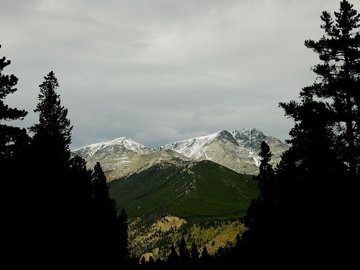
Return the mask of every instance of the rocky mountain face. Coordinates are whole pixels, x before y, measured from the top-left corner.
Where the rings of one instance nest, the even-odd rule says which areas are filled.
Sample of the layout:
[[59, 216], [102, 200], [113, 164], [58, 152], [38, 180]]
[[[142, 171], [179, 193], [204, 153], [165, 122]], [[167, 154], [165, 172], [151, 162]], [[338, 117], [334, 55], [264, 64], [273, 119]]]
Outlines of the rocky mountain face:
[[73, 154], [81, 156], [87, 160], [89, 168], [93, 167], [97, 161], [100, 162], [107, 176], [109, 181], [140, 172], [156, 164], [166, 163], [177, 164], [182, 164], [194, 161], [210, 160], [229, 168], [239, 173], [250, 174], [257, 174], [260, 161], [258, 154], [260, 150], [261, 141], [266, 141], [269, 145], [273, 154], [272, 165], [278, 164], [281, 155], [288, 147], [278, 139], [265, 135], [260, 131], [256, 129], [243, 129], [232, 131], [223, 130], [206, 136], [202, 136], [182, 141], [172, 143], [162, 146], [157, 149], [151, 149], [128, 138], [122, 137], [111, 141], [94, 144], [83, 147], [74, 151]]
[[280, 161], [281, 154], [287, 149], [287, 145], [286, 145], [276, 138], [264, 135], [261, 131], [254, 129], [243, 129], [229, 132], [230, 131], [224, 130], [208, 135], [173, 143], [160, 147], [160, 150], [173, 150], [193, 160], [199, 161], [204, 160], [210, 160], [229, 168], [237, 172], [247, 174], [257, 174], [260, 163], [260, 158], [258, 154], [260, 151], [261, 142], [264, 141], [268, 143], [273, 154], [272, 163], [274, 165]]
[[128, 138], [121, 137], [111, 141], [92, 144], [73, 151], [73, 155], [78, 155], [86, 159], [88, 168], [93, 168], [96, 162], [100, 162], [103, 169], [109, 181], [127, 176], [137, 172], [139, 172], [152, 166], [155, 164], [160, 163], [164, 161], [175, 164], [185, 162], [189, 159], [188, 158], [172, 150], [158, 151], [149, 148]]

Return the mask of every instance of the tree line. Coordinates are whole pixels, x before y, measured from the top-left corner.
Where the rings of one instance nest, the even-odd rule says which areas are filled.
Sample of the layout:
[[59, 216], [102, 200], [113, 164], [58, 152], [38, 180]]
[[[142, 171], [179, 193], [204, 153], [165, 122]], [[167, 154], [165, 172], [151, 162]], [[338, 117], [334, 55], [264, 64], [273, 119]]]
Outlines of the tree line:
[[[317, 77], [315, 82], [300, 91], [299, 101], [284, 102], [279, 105], [295, 123], [290, 132], [289, 148], [282, 156], [281, 162], [274, 169], [269, 163], [272, 155], [269, 147], [264, 141], [261, 146], [259, 174], [256, 178], [260, 191], [260, 196], [252, 202], [243, 221], [248, 228], [237, 240], [236, 246], [221, 249], [215, 257], [209, 256], [205, 246], [199, 256], [199, 250], [193, 243], [189, 250], [183, 238], [179, 242], [178, 251], [172, 246], [166, 261], [142, 261], [141, 266], [145, 268], [192, 267], [201, 269], [210, 265], [220, 267], [227, 265], [295, 267], [341, 263], [345, 265], [356, 260], [357, 253], [356, 249], [358, 233], [360, 162], [360, 16], [348, 1], [341, 0], [339, 11], [332, 16], [329, 12], [323, 12], [321, 17], [324, 34], [320, 41], [308, 40], [304, 44], [319, 56], [320, 63], [312, 68]], [[92, 171], [87, 169], [85, 159], [70, 156], [71, 131], [72, 127], [56, 90], [59, 85], [54, 73], [50, 72], [40, 86], [39, 102], [35, 110], [39, 115], [39, 122], [27, 130], [2, 123], [5, 121], [23, 119], [28, 112], [10, 107], [4, 103], [6, 96], [16, 91], [17, 78], [13, 75], [3, 75], [3, 69], [11, 63], [2, 57], [0, 64], [0, 165], [3, 205], [3, 242], [10, 254], [20, 254], [29, 261], [69, 262], [73, 260], [103, 265], [134, 266], [138, 263], [131, 260], [128, 248], [127, 221], [125, 209], [117, 214], [115, 203], [110, 197], [105, 175], [98, 162]]]
[[[29, 128], [29, 133], [24, 129], [4, 124], [0, 125], [1, 138], [0, 147], [1, 181], [3, 186], [5, 209], [9, 211], [2, 217], [7, 228], [4, 235], [6, 239], [6, 249], [14, 254], [20, 254], [37, 265], [46, 262], [85, 262], [92, 258], [92, 263], [128, 263], [129, 256], [127, 230], [127, 215], [124, 209], [117, 215], [114, 199], [110, 198], [105, 175], [99, 163], [94, 166], [93, 170], [87, 170], [85, 160], [78, 156], [72, 157], [70, 149], [72, 127], [67, 115], [68, 111], [61, 103], [60, 96], [56, 91], [59, 86], [55, 73], [50, 71], [40, 86], [39, 101], [34, 111], [39, 114], [38, 122]], [[17, 78], [13, 75], [4, 75], [2, 70], [11, 63], [3, 57], [0, 61], [0, 117], [1, 121], [20, 120], [26, 116], [26, 111], [10, 107], [3, 102], [6, 96], [16, 91]], [[7, 235], [8, 230], [14, 234]]]

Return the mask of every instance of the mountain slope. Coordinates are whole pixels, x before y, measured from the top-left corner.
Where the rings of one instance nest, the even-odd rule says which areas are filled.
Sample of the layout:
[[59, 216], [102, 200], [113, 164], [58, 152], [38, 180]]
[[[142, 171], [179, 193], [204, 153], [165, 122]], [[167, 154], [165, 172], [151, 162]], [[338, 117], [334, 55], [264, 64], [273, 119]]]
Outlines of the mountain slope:
[[83, 147], [74, 151], [73, 154], [78, 155], [86, 159], [89, 169], [93, 167], [97, 161], [100, 162], [109, 181], [140, 172], [156, 164], [167, 163], [176, 164], [180, 165], [189, 161], [211, 160], [240, 173], [247, 174], [257, 174], [260, 161], [259, 156], [261, 141], [266, 141], [269, 145], [273, 154], [272, 165], [278, 164], [281, 154], [289, 147], [277, 139], [263, 134], [262, 132], [255, 129], [243, 129], [229, 132], [224, 130], [208, 135], [172, 143], [162, 146], [157, 149], [151, 149], [130, 139], [123, 137], [107, 142], [99, 143]]
[[260, 161], [259, 155], [261, 142], [264, 141], [268, 143], [273, 153], [272, 165], [278, 164], [281, 155], [287, 148], [287, 146], [277, 139], [272, 137], [266, 136], [261, 132], [255, 129], [244, 129], [242, 130], [236, 130], [231, 132], [224, 130], [208, 135], [177, 142], [160, 147], [160, 150], [168, 149], [169, 150], [173, 150], [191, 159], [199, 161], [202, 160], [210, 160], [232, 169], [240, 173], [257, 174]]
[[172, 245], [176, 246], [179, 239], [183, 236], [190, 242], [196, 242], [199, 248], [206, 246], [213, 255], [219, 248], [235, 242], [236, 236], [244, 231], [245, 227], [237, 219], [244, 215], [252, 199], [256, 198], [258, 194], [257, 182], [250, 175], [241, 175], [227, 168], [213, 162], [205, 160], [198, 162], [185, 162], [180, 165], [163, 162], [154, 165], [147, 169], [119, 180], [110, 182], [110, 193], [120, 210], [123, 206], [129, 214], [129, 226], [130, 248], [132, 253], [141, 256], [165, 259]]
[[140, 171], [150, 167], [155, 164], [160, 163], [165, 161], [171, 163], [181, 163], [189, 159], [176, 152], [171, 150], [161, 151], [155, 151], [128, 138], [121, 137], [111, 141], [93, 144], [73, 151], [73, 155], [78, 155], [86, 159], [88, 168], [93, 168], [96, 162], [100, 162], [108, 180], [111, 181]]
[[162, 216], [169, 215], [173, 215], [181, 217], [187, 220], [198, 219], [217, 219], [237, 217], [244, 215], [251, 200], [256, 197], [258, 193], [257, 184], [250, 176], [241, 175], [225, 167], [210, 161], [188, 162], [188, 164], [176, 165], [167, 163], [157, 164], [143, 171], [120, 180], [114, 181], [110, 183], [110, 190], [111, 196], [115, 199], [118, 206], [126, 208], [130, 217], [141, 217], [147, 215]]

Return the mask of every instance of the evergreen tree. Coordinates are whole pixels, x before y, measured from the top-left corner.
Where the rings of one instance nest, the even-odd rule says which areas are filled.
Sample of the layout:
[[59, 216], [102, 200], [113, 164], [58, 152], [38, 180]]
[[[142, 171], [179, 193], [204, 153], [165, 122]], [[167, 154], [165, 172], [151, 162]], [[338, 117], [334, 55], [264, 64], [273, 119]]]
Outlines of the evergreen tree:
[[92, 219], [92, 196], [93, 192], [91, 178], [92, 171], [86, 168], [86, 162], [83, 158], [76, 156], [70, 159], [69, 177], [68, 181], [70, 185], [68, 192], [68, 201], [71, 202], [71, 207], [69, 207], [67, 217], [72, 222], [72, 240], [71, 249], [78, 252], [79, 250], [83, 250], [84, 257], [90, 256], [92, 249], [91, 227]]
[[[119, 248], [118, 238], [124, 235], [118, 234], [119, 230], [117, 223], [115, 204], [114, 200], [111, 199], [109, 193], [109, 188], [106, 181], [106, 177], [99, 162], [97, 162], [94, 167], [92, 176], [93, 192], [93, 221], [92, 225], [94, 229], [92, 236], [96, 250], [96, 257], [97, 263], [101, 264], [106, 262], [109, 266], [118, 264]], [[122, 260], [125, 258], [119, 258]], [[115, 236], [119, 235], [119, 237]]]
[[34, 112], [39, 112], [39, 123], [34, 125], [29, 129], [34, 133], [33, 140], [33, 147], [36, 160], [39, 163], [48, 171], [56, 171], [61, 174], [62, 174], [68, 169], [70, 156], [70, 151], [69, 147], [71, 142], [71, 135], [72, 127], [70, 124], [70, 120], [67, 118], [68, 110], [61, 105], [60, 95], [56, 93], [56, 89], [59, 87], [59, 83], [52, 70], [48, 75], [44, 77], [44, 81], [40, 86], [39, 102]]
[[195, 242], [193, 242], [191, 246], [190, 253], [191, 258], [192, 262], [197, 262], [199, 259], [199, 253], [198, 248]]
[[92, 181], [91, 182], [92, 171], [87, 169], [86, 165], [86, 161], [82, 158], [78, 156], [75, 156], [70, 159], [69, 164], [69, 171], [70, 171], [69, 175], [71, 186], [70, 190], [72, 199], [77, 200], [79, 204], [84, 205], [77, 211], [76, 215], [81, 215], [81, 212], [85, 212], [89, 213], [90, 209], [86, 210], [83, 208], [89, 208], [93, 192]]
[[29, 154], [28, 152], [29, 138], [25, 130], [8, 124], [11, 120], [22, 120], [28, 113], [24, 110], [20, 110], [16, 108], [12, 108], [5, 104], [5, 100], [8, 95], [17, 91], [16, 86], [18, 79], [13, 75], [5, 75], [3, 71], [11, 62], [4, 57], [0, 59], [0, 161], [1, 197], [1, 209], [2, 229], [1, 238], [3, 247], [6, 251], [3, 258], [11, 260], [13, 258], [19, 256], [25, 257], [28, 246], [29, 240], [28, 234], [32, 232], [29, 228], [29, 222], [24, 222], [24, 220], [29, 220], [32, 209], [31, 207], [24, 209], [24, 205], [29, 206], [29, 199], [32, 197], [27, 195], [29, 191], [28, 184], [28, 175], [27, 177]]
[[333, 113], [333, 122], [332, 124], [337, 146], [342, 158], [347, 163], [349, 175], [353, 177], [359, 172], [360, 156], [360, 113], [359, 111], [360, 101], [360, 15], [348, 1], [344, 0], [340, 2], [340, 8], [339, 12], [335, 12], [335, 21], [329, 12], [324, 11], [321, 17], [323, 24], [321, 27], [325, 31], [325, 35], [318, 41], [308, 40], [304, 44], [318, 54], [322, 62], [314, 67], [313, 71], [317, 74], [317, 81], [312, 85], [303, 89], [301, 96], [305, 99], [319, 98], [325, 101], [329, 108]]
[[192, 268], [196, 268], [199, 264], [199, 253], [198, 248], [195, 242], [193, 242], [190, 249], [190, 263], [192, 267]]
[[[71, 142], [71, 133], [72, 127], [67, 116], [68, 111], [61, 104], [60, 96], [56, 92], [59, 85], [54, 73], [51, 71], [48, 75], [44, 77], [44, 81], [40, 86], [39, 103], [34, 111], [39, 113], [39, 122], [31, 127], [30, 131], [34, 134], [31, 142], [32, 164], [32, 168], [30, 172], [32, 180], [31, 187], [33, 207], [33, 219], [36, 224], [34, 229], [38, 237], [38, 252], [47, 256], [52, 260], [59, 260], [61, 255], [64, 261], [69, 260], [72, 255], [76, 254], [75, 245], [72, 245], [75, 233], [72, 209], [77, 208], [74, 204], [74, 198], [70, 181], [71, 177], [70, 170], [70, 151], [69, 146]], [[66, 247], [61, 253], [60, 249], [61, 246]]]
[[7, 95], [11, 94], [17, 91], [16, 85], [18, 80], [16, 76], [12, 75], [7, 75], [3, 74], [3, 69], [12, 63], [4, 57], [0, 59], [0, 163], [5, 166], [4, 162], [9, 161], [15, 158], [15, 152], [19, 150], [24, 142], [26, 144], [26, 131], [17, 127], [7, 125], [3, 124], [3, 121], [16, 120], [20, 120], [24, 118], [28, 113], [24, 110], [20, 110], [16, 108], [12, 108], [5, 104], [4, 101]]
[[127, 214], [124, 208], [122, 208], [122, 210], [119, 216], [118, 217], [118, 230], [117, 228], [118, 240], [117, 238], [118, 243], [117, 244], [119, 248], [119, 251], [117, 256], [119, 256], [120, 260], [127, 261], [130, 257], [129, 247], [128, 240], [128, 231]]
[[[354, 232], [352, 214], [357, 211], [356, 202], [351, 199], [356, 196], [353, 191], [357, 189], [357, 185], [343, 180], [358, 178], [359, 138], [358, 118], [359, 114], [358, 98], [359, 92], [359, 56], [360, 42], [359, 28], [360, 17], [348, 2], [344, 0], [340, 5], [340, 11], [335, 13], [335, 22], [328, 12], [323, 12], [321, 17], [325, 34], [318, 42], [307, 40], [304, 44], [318, 53], [322, 63], [315, 66], [313, 70], [318, 76], [317, 80], [313, 85], [303, 88], [300, 94], [300, 102], [279, 103], [287, 116], [294, 119], [295, 124], [291, 131], [290, 148], [283, 156], [277, 170], [277, 183], [275, 199], [278, 205], [273, 215], [276, 219], [273, 235], [277, 235], [277, 249], [290, 258], [297, 259], [301, 257], [303, 261], [313, 260], [319, 262], [323, 259], [317, 251], [321, 250], [333, 259], [341, 253], [340, 246], [347, 246], [345, 239], [351, 239]], [[341, 223], [338, 228], [339, 233], [330, 238], [332, 231], [330, 225], [334, 219], [334, 210]], [[307, 246], [299, 255], [299, 246]]]
[[211, 258], [207, 250], [206, 246], [204, 246], [202, 250], [200, 258], [201, 260], [202, 265], [205, 266], [209, 264]]
[[[53, 220], [55, 224], [59, 222], [59, 219], [65, 220], [64, 216], [70, 208], [71, 202], [69, 199], [70, 186], [67, 180], [69, 179], [69, 170], [71, 134], [72, 127], [67, 116], [68, 111], [61, 104], [60, 96], [55, 92], [59, 85], [54, 73], [51, 71], [48, 75], [44, 77], [44, 81], [40, 86], [39, 103], [34, 111], [39, 113], [39, 122], [31, 127], [30, 131], [34, 134], [32, 140], [31, 147], [33, 166], [32, 174], [34, 179], [33, 183], [39, 210], [45, 211], [49, 213], [39, 213], [41, 219], [47, 216], [51, 218], [57, 219], [57, 221]], [[52, 209], [46, 209], [46, 205]]]
[[167, 264], [172, 267], [177, 267], [179, 262], [179, 257], [175, 249], [174, 245], [172, 245], [170, 249], [170, 252], [167, 258]]
[[93, 190], [93, 198], [96, 214], [100, 220], [111, 223], [116, 217], [115, 202], [110, 197], [109, 188], [106, 181], [106, 177], [99, 162], [97, 162], [94, 167], [92, 176]]
[[[271, 155], [267, 146], [262, 144], [260, 173], [258, 177], [261, 194], [259, 198], [252, 203], [244, 220], [249, 229], [243, 235], [243, 245], [247, 251], [246, 255], [256, 253], [263, 258], [262, 263], [279, 265], [283, 258], [304, 263], [315, 262], [323, 262], [330, 257], [334, 259], [341, 254], [341, 247], [347, 247], [346, 239], [351, 239], [355, 231], [352, 227], [354, 223], [353, 213], [358, 209], [353, 205], [359, 205], [352, 198], [356, 197], [353, 190], [357, 190], [356, 185], [345, 182], [341, 183], [348, 176], [353, 179], [358, 173], [358, 157], [359, 131], [358, 126], [359, 64], [360, 35], [358, 30], [360, 17], [348, 2], [344, 0], [340, 5], [340, 12], [335, 12], [336, 20], [332, 21], [330, 14], [325, 11], [321, 17], [324, 23], [322, 27], [325, 31], [325, 36], [319, 41], [306, 41], [305, 45], [318, 53], [322, 63], [315, 66], [314, 71], [318, 76], [317, 81], [312, 85], [301, 90], [299, 102], [280, 103], [286, 115], [294, 120], [295, 124], [290, 133], [291, 139], [287, 142], [292, 146], [283, 155], [275, 174], [268, 164]], [[334, 234], [331, 225], [334, 219], [334, 210], [341, 223], [337, 228], [338, 232]], [[319, 249], [326, 257], [320, 256]]]
[[180, 262], [183, 264], [188, 264], [190, 259], [190, 255], [188, 250], [187, 247], [186, 242], [183, 236], [182, 236], [179, 242], [179, 252]]
[[[270, 151], [270, 148], [267, 143], [263, 141], [261, 144], [261, 150], [259, 154], [261, 161], [259, 168], [259, 173], [256, 177], [260, 192], [259, 197], [251, 202], [246, 215], [243, 219], [244, 223], [249, 229], [248, 231], [244, 232], [243, 236], [246, 247], [246, 254], [245, 259], [249, 259], [256, 254], [266, 254], [276, 240], [273, 238], [276, 221], [276, 211], [275, 182], [276, 180], [274, 171], [272, 167], [269, 163], [272, 155]], [[235, 252], [239, 253], [242, 246], [242, 242], [240, 237], [238, 234], [235, 250]]]
[[265, 200], [272, 200], [274, 195], [274, 171], [272, 167], [269, 163], [271, 160], [272, 154], [271, 154], [269, 145], [264, 141], [261, 144], [261, 150], [259, 154], [261, 158], [261, 160], [259, 168], [259, 174], [257, 177], [261, 194], [261, 197]]
[[150, 267], [152, 267], [155, 263], [155, 261], [153, 257], [151, 255], [149, 258], [149, 262], [148, 262]]

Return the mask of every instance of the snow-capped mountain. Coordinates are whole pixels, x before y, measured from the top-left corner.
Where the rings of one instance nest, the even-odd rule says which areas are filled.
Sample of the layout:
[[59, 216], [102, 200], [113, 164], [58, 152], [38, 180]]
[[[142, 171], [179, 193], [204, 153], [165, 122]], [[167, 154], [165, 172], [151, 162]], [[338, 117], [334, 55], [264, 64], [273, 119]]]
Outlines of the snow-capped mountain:
[[93, 168], [96, 162], [100, 162], [105, 173], [109, 181], [116, 179], [141, 171], [157, 163], [167, 162], [170, 163], [175, 163], [184, 162], [188, 160], [186, 157], [172, 150], [158, 151], [151, 149], [131, 139], [122, 137], [110, 141], [98, 143], [82, 147], [73, 151], [72, 155], [78, 155], [86, 159], [88, 168]]
[[131, 139], [125, 137], [121, 137], [110, 141], [97, 143], [85, 146], [81, 148], [77, 149], [73, 151], [76, 155], [79, 155], [86, 159], [91, 157], [95, 154], [103, 153], [105, 155], [122, 152], [142, 154], [150, 153], [152, 150], [141, 144]]
[[251, 129], [246, 129], [231, 131], [224, 130], [208, 135], [168, 144], [159, 148], [161, 150], [167, 149], [169, 150], [173, 150], [189, 158], [197, 161], [204, 160], [210, 160], [234, 170], [240, 173], [253, 174], [257, 174], [260, 162], [260, 158], [258, 155], [262, 141], [266, 141], [269, 145], [273, 154], [272, 163], [275, 164], [279, 162], [281, 153], [287, 149], [287, 146], [279, 140], [273, 137], [266, 136], [259, 130], [253, 128]]
[[279, 162], [280, 156], [288, 147], [278, 139], [265, 135], [260, 131], [256, 129], [243, 129], [232, 131], [223, 130], [207, 135], [189, 139], [164, 145], [155, 150], [147, 147], [130, 139], [123, 137], [106, 142], [89, 145], [73, 151], [73, 155], [78, 155], [86, 159], [89, 168], [93, 167], [97, 161], [100, 162], [109, 180], [120, 178], [145, 169], [155, 164], [163, 163], [182, 164], [194, 161], [209, 160], [220, 164], [240, 173], [251, 174], [257, 174], [260, 161], [258, 154], [260, 150], [261, 141], [266, 141], [269, 145], [273, 154], [272, 163], [275, 164]]

